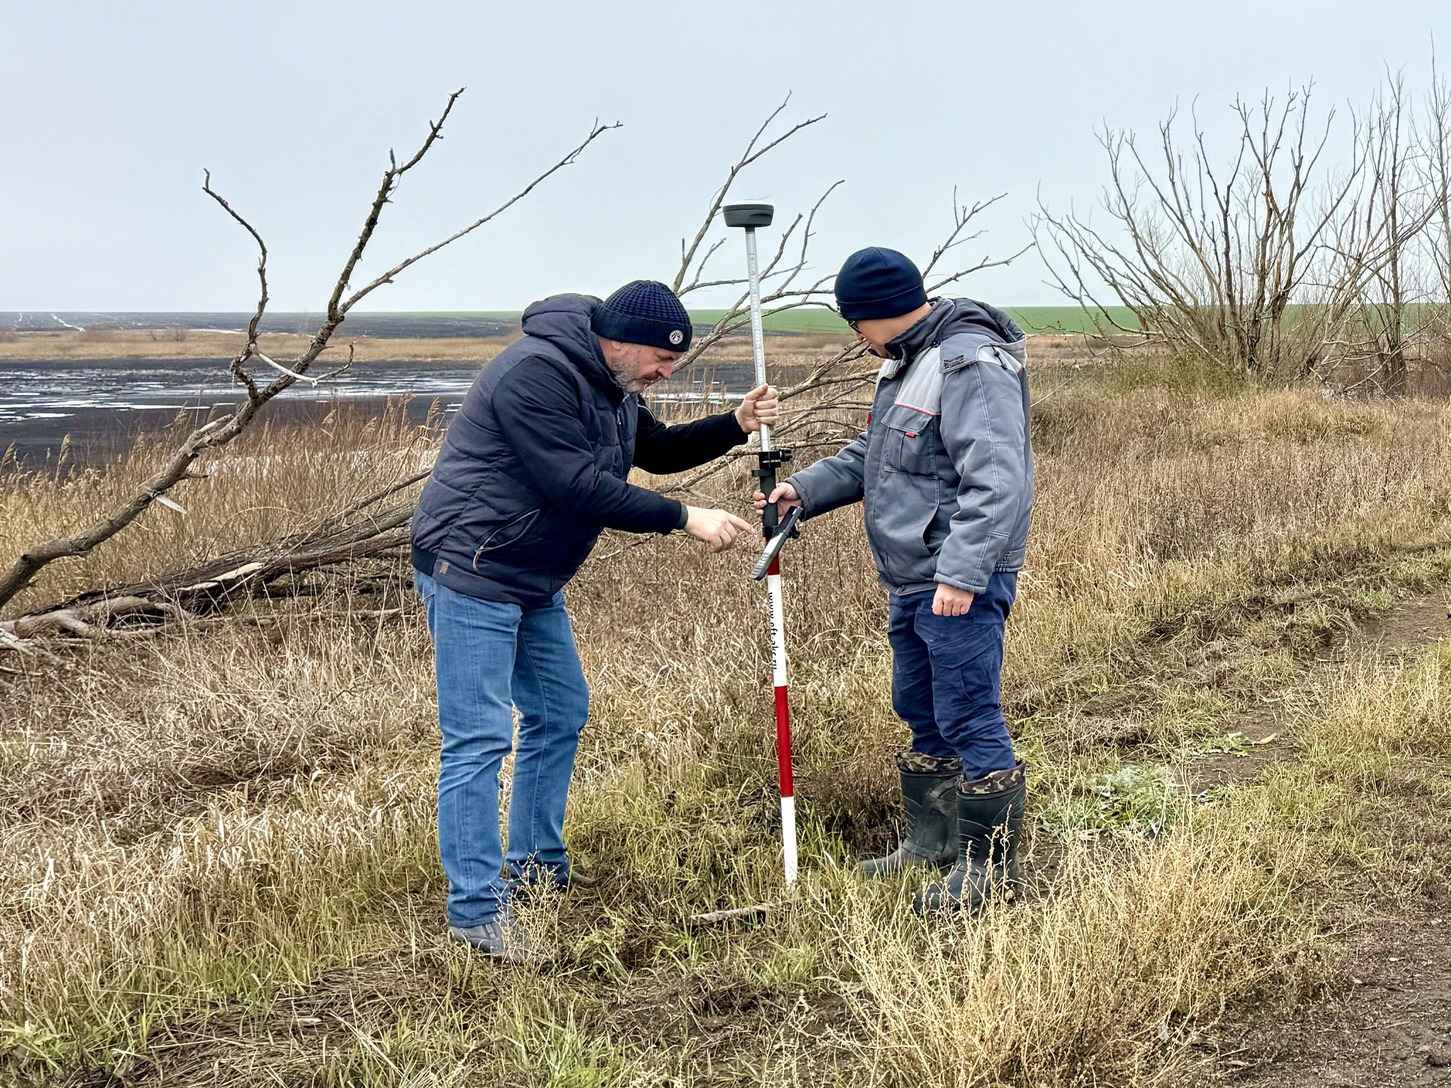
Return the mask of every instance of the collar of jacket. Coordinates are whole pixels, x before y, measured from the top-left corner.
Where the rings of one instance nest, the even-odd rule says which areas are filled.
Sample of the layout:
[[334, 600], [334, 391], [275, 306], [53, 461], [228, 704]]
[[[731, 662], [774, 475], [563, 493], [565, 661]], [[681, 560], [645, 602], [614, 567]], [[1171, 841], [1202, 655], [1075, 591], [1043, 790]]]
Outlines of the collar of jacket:
[[890, 357], [882, 368], [882, 377], [894, 378], [924, 351], [940, 342], [947, 327], [952, 322], [957, 310], [956, 299], [931, 299], [931, 312], [885, 345]]
[[1018, 345], [1014, 355], [1022, 362], [1024, 333], [1007, 314], [987, 304], [964, 298], [954, 299], [933, 299], [931, 312], [887, 345], [888, 350], [896, 356], [884, 364], [880, 375], [885, 378], [896, 377], [924, 353], [960, 333], [974, 331], [985, 340], [1004, 345]]

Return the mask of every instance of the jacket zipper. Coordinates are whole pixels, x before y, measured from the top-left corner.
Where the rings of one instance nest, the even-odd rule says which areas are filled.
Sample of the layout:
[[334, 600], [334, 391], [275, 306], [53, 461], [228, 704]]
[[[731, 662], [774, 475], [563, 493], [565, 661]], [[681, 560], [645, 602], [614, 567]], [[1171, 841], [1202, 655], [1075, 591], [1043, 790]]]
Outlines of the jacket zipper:
[[[476, 572], [480, 560], [486, 552], [498, 550], [522, 539], [528, 532], [542, 511], [535, 509], [526, 511], [512, 518], [496, 528], [479, 546], [474, 554], [472, 564]], [[513, 538], [497, 545], [491, 546], [493, 541], [503, 533], [527, 520], [526, 527]]]

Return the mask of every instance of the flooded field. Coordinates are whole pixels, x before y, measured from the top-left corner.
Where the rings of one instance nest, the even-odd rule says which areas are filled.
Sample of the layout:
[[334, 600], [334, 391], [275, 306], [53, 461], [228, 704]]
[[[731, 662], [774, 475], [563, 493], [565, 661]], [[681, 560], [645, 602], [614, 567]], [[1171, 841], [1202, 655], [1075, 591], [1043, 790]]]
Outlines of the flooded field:
[[[181, 414], [205, 415], [218, 410], [228, 410], [241, 399], [224, 360], [165, 360], [129, 359], [74, 362], [0, 362], [0, 447], [10, 449], [12, 459], [25, 467], [37, 467], [55, 456], [66, 436], [70, 437], [67, 459], [84, 463], [104, 459], [139, 432], [168, 426]], [[392, 400], [409, 397], [408, 411], [422, 419], [436, 401], [446, 410], [456, 406], [477, 373], [472, 366], [411, 364], [406, 368], [375, 364], [357, 367], [318, 386], [299, 383], [267, 408], [271, 418], [301, 421], [323, 417], [338, 402], [380, 411]]]
[[[0, 451], [8, 467], [39, 468], [53, 462], [65, 442], [68, 465], [97, 464], [126, 446], [137, 433], [169, 426], [185, 413], [201, 417], [233, 407], [241, 397], [224, 360], [128, 359], [64, 361], [0, 361]], [[421, 422], [434, 408], [446, 414], [455, 411], [477, 373], [477, 366], [465, 363], [371, 363], [357, 365], [340, 376], [315, 386], [301, 381], [266, 408], [268, 419], [300, 423], [320, 420], [337, 405], [377, 414], [403, 399], [408, 417]], [[650, 399], [663, 403], [716, 399], [698, 381], [682, 378], [661, 387]], [[731, 380], [730, 387], [748, 387]]]
[[[96, 465], [128, 446], [137, 434], [172, 426], [181, 417], [203, 418], [233, 408], [243, 395], [229, 372], [230, 353], [251, 315], [235, 313], [150, 313], [0, 312], [0, 470], [52, 466], [64, 445], [67, 466]], [[421, 422], [432, 412], [453, 413], [483, 364], [517, 334], [518, 316], [505, 312], [360, 315], [348, 317], [347, 333], [363, 342], [356, 365], [317, 385], [300, 381], [266, 407], [267, 420], [301, 424], [318, 421], [339, 405], [369, 416], [400, 404], [409, 419]], [[654, 389], [649, 398], [662, 416], [673, 419], [686, 404], [722, 402], [752, 387], [749, 344], [743, 329], [709, 361]], [[316, 326], [317, 314], [268, 314], [262, 328], [274, 334], [310, 333]], [[339, 364], [325, 359], [316, 369], [319, 377]], [[273, 375], [256, 365], [253, 374], [263, 381]]]

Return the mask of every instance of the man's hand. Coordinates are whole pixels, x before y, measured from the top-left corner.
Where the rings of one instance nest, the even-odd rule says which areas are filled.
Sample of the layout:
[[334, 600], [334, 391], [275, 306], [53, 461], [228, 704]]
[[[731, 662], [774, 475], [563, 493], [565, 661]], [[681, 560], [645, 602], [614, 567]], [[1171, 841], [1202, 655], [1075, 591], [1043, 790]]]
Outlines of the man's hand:
[[975, 598], [972, 592], [959, 589], [944, 583], [939, 583], [933, 600], [932, 611], [935, 616], [961, 616], [967, 614]]
[[760, 490], [756, 491], [754, 495], [755, 506], [758, 511], [764, 509], [768, 501], [777, 503], [779, 516], [783, 517], [790, 508], [803, 506], [802, 501], [793, 486], [788, 483], [782, 483], [775, 488], [768, 499]]
[[784, 413], [781, 409], [777, 390], [769, 385], [763, 385], [747, 393], [735, 413], [736, 419], [742, 430], [748, 433], [758, 431], [762, 425], [775, 426], [785, 418]]
[[750, 532], [753, 528], [742, 519], [724, 510], [687, 507], [686, 533], [706, 543], [713, 552], [721, 552], [731, 547], [740, 532]]

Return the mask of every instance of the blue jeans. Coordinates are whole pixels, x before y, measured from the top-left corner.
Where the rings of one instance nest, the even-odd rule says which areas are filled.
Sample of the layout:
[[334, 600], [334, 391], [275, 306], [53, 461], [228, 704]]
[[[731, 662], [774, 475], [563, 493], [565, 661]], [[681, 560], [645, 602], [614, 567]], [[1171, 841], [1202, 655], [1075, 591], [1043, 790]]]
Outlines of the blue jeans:
[[1017, 574], [993, 573], [985, 592], [977, 596], [966, 616], [942, 617], [932, 614], [933, 591], [891, 598], [889, 639], [893, 650], [893, 710], [912, 727], [912, 750], [930, 755], [961, 758], [965, 777], [972, 780], [1015, 766], [1015, 756], [1000, 705], [1000, 681], [1005, 623], [1016, 594]]
[[[492, 921], [507, 897], [508, 883], [501, 873], [505, 862], [516, 876], [534, 865], [562, 876], [569, 871], [562, 830], [568, 789], [582, 729], [588, 714], [588, 690], [561, 593], [546, 606], [524, 610], [516, 605], [480, 600], [458, 593], [415, 571], [415, 584], [424, 601], [434, 652], [442, 742], [438, 797], [438, 832], [441, 861], [449, 882], [447, 913], [450, 925], [468, 927]], [[503, 759], [514, 747], [513, 709], [519, 709], [518, 739], [508, 817], [508, 855], [502, 853], [499, 813], [499, 777]]]

